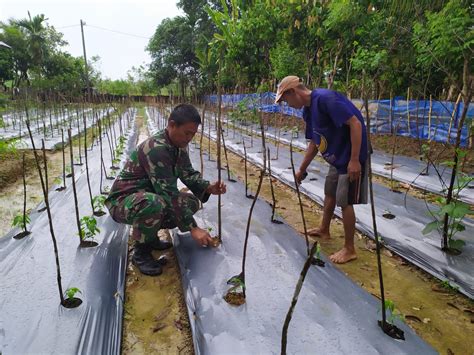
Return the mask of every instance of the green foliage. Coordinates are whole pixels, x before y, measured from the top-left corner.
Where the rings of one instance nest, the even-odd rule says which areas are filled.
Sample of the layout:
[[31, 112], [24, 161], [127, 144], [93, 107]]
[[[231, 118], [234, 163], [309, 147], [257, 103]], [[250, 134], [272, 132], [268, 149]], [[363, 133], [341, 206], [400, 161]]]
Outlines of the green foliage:
[[384, 306], [387, 313], [387, 322], [393, 325], [395, 320], [399, 319], [397, 320], [403, 321], [404, 317], [402, 313], [398, 310], [396, 308], [394, 301], [387, 299], [385, 299], [385, 301]]
[[426, 69], [432, 67], [442, 70], [448, 74], [448, 78], [451, 83], [460, 82], [461, 78], [464, 58], [472, 61], [474, 40], [474, 21], [472, 15], [466, 2], [462, 0], [450, 0], [440, 12], [430, 11], [426, 11], [425, 17], [415, 22], [412, 42], [417, 53], [416, 62], [420, 67]]
[[[25, 215], [25, 218], [23, 218], [23, 214], [21, 213], [14, 216], [11, 226], [14, 227], [16, 227], [21, 229], [26, 230], [28, 224], [32, 223], [31, 222], [29, 215]], [[26, 224], [24, 223], [25, 221], [26, 223]]]
[[92, 201], [94, 209], [94, 210], [99, 211], [103, 211], [105, 204], [104, 204], [106, 197], [102, 195], [98, 195], [93, 197]]
[[[470, 185], [474, 181], [474, 177], [469, 176], [461, 171], [461, 167], [459, 164], [456, 173], [457, 178], [453, 188], [452, 199], [448, 204], [447, 197], [438, 197], [436, 200], [440, 206], [437, 206], [434, 211], [429, 211], [429, 213], [435, 219], [426, 225], [422, 232], [424, 234], [428, 234], [436, 230], [443, 236], [444, 221], [446, 214], [448, 217], [448, 228], [447, 232], [448, 240], [448, 247], [454, 249], [461, 250], [465, 243], [463, 240], [457, 240], [453, 238], [457, 233], [465, 230], [465, 226], [462, 222], [465, 216], [471, 214], [470, 205], [459, 200], [460, 193]], [[463, 159], [467, 154], [467, 152], [459, 148], [455, 150], [459, 161]], [[442, 163], [448, 166], [454, 166], [454, 161], [446, 161]], [[448, 192], [443, 189], [444, 194]]]
[[101, 232], [99, 228], [97, 228], [97, 220], [92, 216], [85, 216], [80, 219], [81, 230], [80, 231], [80, 236], [82, 240], [89, 239], [94, 239], [94, 236]]
[[303, 54], [296, 49], [292, 49], [287, 42], [281, 42], [275, 47], [270, 50], [270, 59], [273, 70], [272, 71], [273, 76], [279, 81], [286, 76], [291, 75], [295, 75], [303, 78], [305, 71], [305, 64]]
[[65, 293], [67, 297], [67, 299], [71, 299], [74, 298], [77, 293], [82, 293], [80, 289], [76, 287], [71, 287], [66, 290]]

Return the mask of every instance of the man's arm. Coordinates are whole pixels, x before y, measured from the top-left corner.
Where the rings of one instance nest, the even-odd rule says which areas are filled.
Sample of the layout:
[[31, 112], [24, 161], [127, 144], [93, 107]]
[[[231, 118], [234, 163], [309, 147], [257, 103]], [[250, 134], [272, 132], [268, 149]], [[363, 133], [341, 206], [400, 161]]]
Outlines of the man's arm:
[[351, 155], [349, 163], [347, 169], [349, 175], [349, 179], [352, 181], [356, 179], [360, 176], [361, 170], [361, 165], [359, 159], [362, 140], [362, 126], [360, 122], [356, 116], [352, 116], [346, 123], [350, 127], [351, 149]]
[[316, 144], [312, 141], [310, 141], [305, 153], [303, 161], [301, 164], [298, 172], [296, 172], [296, 179], [298, 183], [301, 183], [304, 174], [305, 174], [308, 167], [317, 154], [318, 152], [318, 148]]

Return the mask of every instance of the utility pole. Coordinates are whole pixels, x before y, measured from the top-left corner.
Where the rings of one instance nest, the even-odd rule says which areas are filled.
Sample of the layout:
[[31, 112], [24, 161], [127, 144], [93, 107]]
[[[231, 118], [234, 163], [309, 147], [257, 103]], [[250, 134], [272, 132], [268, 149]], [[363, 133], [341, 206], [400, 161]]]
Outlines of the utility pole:
[[83, 27], [86, 24], [84, 23], [81, 18], [80, 22], [82, 38], [83, 52], [84, 61], [85, 65], [85, 70], [87, 89], [87, 95], [89, 102], [91, 102], [91, 98], [90, 85], [88, 69], [87, 60], [85, 43]]

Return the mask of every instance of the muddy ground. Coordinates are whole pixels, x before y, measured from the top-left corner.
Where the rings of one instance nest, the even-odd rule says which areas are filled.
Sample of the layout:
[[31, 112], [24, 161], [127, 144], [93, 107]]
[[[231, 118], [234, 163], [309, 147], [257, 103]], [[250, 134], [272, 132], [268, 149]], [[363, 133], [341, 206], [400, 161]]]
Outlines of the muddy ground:
[[[131, 263], [129, 258], [125, 297], [125, 307], [122, 350], [122, 354], [193, 354], [194, 352], [188, 315], [184, 299], [178, 263], [173, 250], [163, 252], [154, 251], [155, 258], [165, 254], [169, 260], [163, 270], [163, 274], [158, 277], [152, 277], [141, 274]], [[139, 143], [148, 137], [143, 108], [139, 113], [136, 120], [139, 131]], [[160, 231], [160, 239], [170, 239], [168, 231]], [[130, 241], [129, 248], [131, 251], [133, 247]]]

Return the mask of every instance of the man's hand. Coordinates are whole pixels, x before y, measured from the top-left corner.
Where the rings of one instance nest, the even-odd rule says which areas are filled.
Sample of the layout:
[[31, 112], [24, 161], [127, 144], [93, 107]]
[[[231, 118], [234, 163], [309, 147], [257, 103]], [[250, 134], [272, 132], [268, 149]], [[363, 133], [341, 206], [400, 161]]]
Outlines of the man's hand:
[[299, 169], [295, 174], [296, 180], [296, 181], [298, 185], [306, 178], [307, 174], [308, 173], [304, 170]]
[[207, 192], [214, 195], [218, 195], [226, 193], [226, 185], [221, 181], [217, 181], [211, 184], [210, 184], [206, 190], [206, 192]]
[[347, 169], [347, 171], [349, 175], [349, 179], [351, 182], [359, 178], [361, 174], [361, 165], [359, 161], [360, 160], [350, 160]]
[[208, 245], [212, 245], [213, 240], [209, 233], [205, 230], [201, 228], [197, 227], [195, 227], [190, 230], [192, 238], [202, 247], [207, 247]]

